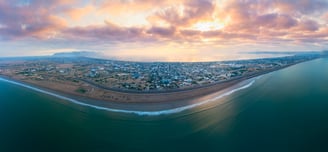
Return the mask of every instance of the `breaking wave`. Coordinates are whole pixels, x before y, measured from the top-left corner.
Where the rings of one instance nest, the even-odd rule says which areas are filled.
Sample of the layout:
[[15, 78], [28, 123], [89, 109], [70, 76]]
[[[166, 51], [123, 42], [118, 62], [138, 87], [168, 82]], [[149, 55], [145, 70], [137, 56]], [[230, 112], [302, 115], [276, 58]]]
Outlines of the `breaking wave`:
[[130, 110], [118, 109], [110, 108], [84, 103], [80, 101], [60, 95], [47, 91], [34, 87], [21, 83], [5, 79], [0, 77], [0, 81], [2, 81], [17, 85], [23, 87], [42, 93], [61, 99], [77, 104], [83, 106], [94, 108], [99, 110], [103, 110], [113, 112], [124, 113], [142, 115], [154, 116], [171, 114], [176, 113], [177, 113], [190, 109], [203, 105], [207, 103], [215, 101], [219, 99], [230, 95], [236, 92], [247, 88], [251, 86], [252, 86], [256, 79], [253, 78], [250, 82], [245, 85], [242, 86], [223, 93], [213, 98], [202, 101], [192, 104], [176, 108], [164, 110], [154, 111], [144, 111]]

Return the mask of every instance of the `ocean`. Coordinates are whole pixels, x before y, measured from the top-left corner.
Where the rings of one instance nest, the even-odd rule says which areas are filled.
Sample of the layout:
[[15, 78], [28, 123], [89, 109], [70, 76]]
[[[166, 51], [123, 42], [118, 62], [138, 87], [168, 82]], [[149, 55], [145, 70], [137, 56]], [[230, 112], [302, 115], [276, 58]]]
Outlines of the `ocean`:
[[109, 151], [246, 151], [328, 151], [328, 59], [324, 58], [302, 63], [264, 75], [225, 96], [215, 98], [210, 102], [198, 101], [205, 104], [194, 106], [175, 113], [162, 113], [158, 115], [141, 115], [137, 113], [129, 113], [104, 109], [72, 102], [4, 81], [0, 81], [0, 151], [7, 152], [24, 151], [92, 151], [96, 152]]

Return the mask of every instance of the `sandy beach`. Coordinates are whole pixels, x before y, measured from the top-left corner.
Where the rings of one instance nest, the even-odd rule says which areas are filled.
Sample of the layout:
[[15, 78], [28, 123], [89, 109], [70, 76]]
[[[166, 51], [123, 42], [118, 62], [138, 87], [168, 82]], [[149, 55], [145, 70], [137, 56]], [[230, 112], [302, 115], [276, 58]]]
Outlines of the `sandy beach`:
[[225, 97], [231, 94], [240, 90], [245, 89], [249, 87], [254, 83], [257, 78], [252, 78], [238, 83], [225, 89], [220, 90], [220, 91], [191, 99], [186, 99], [178, 101], [157, 102], [147, 103], [122, 103], [107, 101], [103, 101], [67, 94], [53, 90], [48, 89], [39, 87], [5, 77], [1, 76], [0, 81], [4, 81], [10, 83], [23, 87], [48, 95], [67, 101], [84, 106], [95, 108], [101, 110], [112, 111], [110, 112], [130, 113], [140, 115], [158, 115], [176, 113], [193, 108], [207, 103], [212, 102]]

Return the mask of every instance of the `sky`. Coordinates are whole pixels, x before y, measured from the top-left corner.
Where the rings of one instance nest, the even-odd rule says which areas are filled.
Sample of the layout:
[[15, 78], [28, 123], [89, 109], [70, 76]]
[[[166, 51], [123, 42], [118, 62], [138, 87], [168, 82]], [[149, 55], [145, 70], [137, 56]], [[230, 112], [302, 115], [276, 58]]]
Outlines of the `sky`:
[[0, 57], [50, 55], [57, 52], [90, 51], [101, 53], [105, 56], [123, 60], [150, 61], [208, 61], [251, 58], [254, 53], [248, 54], [246, 52], [267, 51], [271, 52], [302, 51], [319, 51], [328, 49], [328, 0], [179, 0], [54, 0], [0, 0]]

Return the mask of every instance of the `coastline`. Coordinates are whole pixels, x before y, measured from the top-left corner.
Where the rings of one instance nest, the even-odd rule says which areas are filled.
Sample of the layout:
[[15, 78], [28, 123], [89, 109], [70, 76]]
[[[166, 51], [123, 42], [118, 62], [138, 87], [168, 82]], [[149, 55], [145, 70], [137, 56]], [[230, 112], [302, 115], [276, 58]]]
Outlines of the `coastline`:
[[72, 89], [69, 90], [66, 84], [60, 84], [56, 86], [43, 82], [27, 80], [22, 80], [16, 77], [1, 75], [0, 76], [5, 79], [44, 90], [58, 94], [81, 100], [96, 101], [107, 103], [111, 103], [116, 104], [116, 103], [123, 104], [139, 104], [137, 105], [146, 104], [156, 104], [160, 103], [173, 104], [178, 102], [208, 95], [231, 87], [246, 80], [268, 73], [281, 69], [272, 69], [268, 70], [245, 76], [238, 77], [225, 81], [215, 83], [198, 87], [185, 89], [177, 91], [172, 92], [161, 92], [157, 93], [151, 92], [143, 92], [133, 93], [122, 91], [116, 91], [103, 89], [91, 84], [90, 86], [94, 90], [92, 95], [96, 94], [99, 92], [104, 91], [114, 97], [118, 100], [112, 100], [113, 98], [108, 99], [103, 97], [98, 97], [90, 96], [87, 94], [81, 94], [76, 92]]
[[[212, 94], [200, 98], [196, 98], [192, 100], [187, 100], [177, 101], [181, 104], [180, 106], [167, 103], [150, 103], [150, 105], [143, 104], [127, 103], [113, 103], [84, 98], [75, 97], [48, 89], [41, 88], [35, 87], [37, 86], [32, 86], [23, 82], [19, 82], [15, 80], [5, 78], [2, 76], [0, 76], [0, 81], [2, 81], [16, 85], [22, 87], [57, 98], [63, 100], [76, 104], [83, 106], [94, 108], [99, 110], [103, 110], [113, 112], [132, 114], [141, 115], [154, 116], [177, 113], [197, 107], [203, 105], [207, 103], [212, 102], [232, 94], [236, 92], [247, 88], [251, 86], [260, 76], [243, 81], [235, 85]], [[155, 107], [158, 109], [153, 109]]]
[[[76, 95], [44, 87], [18, 80], [8, 77], [4, 76], [0, 76], [0, 80], [8, 82], [17, 85], [30, 89], [65, 100], [84, 106], [92, 107], [97, 109], [110, 111], [115, 112], [131, 113], [141, 115], [155, 115], [175, 113], [179, 112], [196, 107], [215, 100], [222, 98], [231, 94], [237, 91], [247, 88], [253, 84], [257, 78], [262, 75], [270, 73], [275, 71], [280, 70], [299, 63], [295, 63], [282, 67], [268, 70], [257, 73], [239, 78], [226, 82], [222, 83], [214, 84], [210, 86], [188, 90], [176, 92], [149, 94], [133, 94], [123, 93], [130, 95], [136, 95], [137, 97], [144, 96], [143, 98], [146, 98], [152, 95], [154, 97], [161, 97], [162, 100], [150, 102], [121, 102], [104, 100], [100, 100], [96, 98], [91, 98], [83, 96], [76, 96]], [[168, 100], [172, 96], [178, 96], [182, 94], [183, 96], [175, 100]], [[188, 98], [185, 96], [189, 94]], [[193, 94], [190, 93], [197, 93]]]

